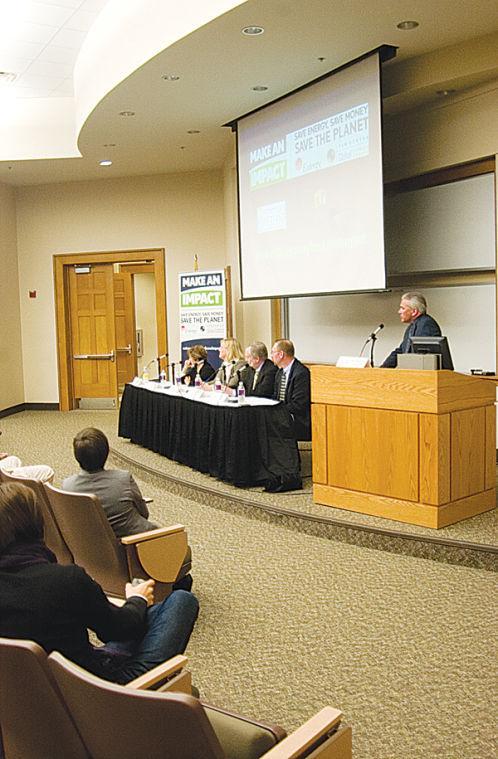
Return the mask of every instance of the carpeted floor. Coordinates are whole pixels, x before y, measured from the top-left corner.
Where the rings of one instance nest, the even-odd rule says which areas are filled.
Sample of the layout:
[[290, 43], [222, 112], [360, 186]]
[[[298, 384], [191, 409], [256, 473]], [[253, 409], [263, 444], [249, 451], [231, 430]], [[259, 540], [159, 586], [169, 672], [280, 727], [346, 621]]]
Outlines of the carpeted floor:
[[[194, 588], [201, 605], [201, 614], [187, 651], [196, 683], [206, 701], [279, 723], [291, 730], [326, 703], [341, 708], [352, 727], [355, 759], [491, 759], [495, 757], [496, 673], [496, 576], [493, 572], [376, 550], [303, 533], [260, 512], [254, 515], [234, 502], [233, 509], [211, 507], [209, 495], [204, 500], [182, 497], [181, 490], [144, 469], [137, 478], [144, 492], [154, 498], [153, 517], [165, 524], [181, 520], [187, 527], [194, 556]], [[72, 434], [83, 426], [95, 425], [105, 430], [114, 444], [116, 424], [115, 412], [78, 412], [63, 414], [56, 412], [25, 412], [1, 420], [1, 449], [20, 455], [26, 463], [43, 462], [53, 465], [59, 479], [75, 470], [71, 449]]]

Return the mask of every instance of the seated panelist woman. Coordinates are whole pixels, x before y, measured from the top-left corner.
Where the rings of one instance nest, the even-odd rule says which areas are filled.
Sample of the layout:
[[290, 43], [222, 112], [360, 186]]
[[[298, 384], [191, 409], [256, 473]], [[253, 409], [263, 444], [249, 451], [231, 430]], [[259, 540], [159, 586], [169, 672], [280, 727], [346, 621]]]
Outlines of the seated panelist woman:
[[[219, 351], [219, 355], [222, 363], [215, 375], [212, 379], [212, 383], [221, 382], [221, 385], [227, 388], [236, 388], [241, 379], [241, 372], [246, 366], [244, 355], [239, 341], [233, 338], [226, 338], [221, 340]], [[212, 387], [204, 387], [204, 389], [212, 389]]]
[[[21, 484], [0, 485], [0, 637], [34, 640], [49, 653], [55, 650], [89, 671], [107, 680], [123, 684], [144, 673], [173, 656], [183, 652], [189, 640], [198, 612], [198, 601], [192, 593], [182, 590], [175, 591], [159, 604], [154, 604], [154, 580], [125, 585], [127, 601], [120, 608], [108, 601], [101, 587], [78, 565], [57, 565], [56, 556], [45, 546], [43, 517], [33, 490]], [[88, 635], [89, 628], [107, 645], [97, 648], [90, 643]]]
[[182, 383], [193, 386], [198, 373], [201, 381], [205, 382], [212, 379], [216, 371], [207, 360], [207, 349], [202, 345], [195, 345], [187, 349], [188, 356], [184, 364], [182, 375]]

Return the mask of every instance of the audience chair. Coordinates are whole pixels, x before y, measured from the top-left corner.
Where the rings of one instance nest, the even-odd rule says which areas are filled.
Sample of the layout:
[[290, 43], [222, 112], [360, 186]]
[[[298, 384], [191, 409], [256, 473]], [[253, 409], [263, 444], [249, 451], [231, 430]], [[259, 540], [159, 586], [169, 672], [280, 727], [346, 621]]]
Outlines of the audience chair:
[[0, 482], [21, 484], [25, 485], [34, 491], [43, 514], [44, 524], [44, 536], [47, 547], [56, 555], [58, 563], [63, 564], [73, 564], [74, 560], [70, 550], [67, 545], [63, 537], [56, 521], [42, 481], [16, 477], [0, 470]]
[[294, 733], [277, 743], [283, 733], [243, 718], [238, 718], [211, 707], [204, 707], [198, 699], [182, 693], [168, 693], [138, 689], [135, 682], [123, 687], [102, 680], [86, 672], [57, 653], [52, 653], [49, 658], [49, 666], [71, 715], [90, 755], [99, 759], [135, 759], [138, 755], [152, 759], [259, 759], [297, 759], [304, 756], [315, 759], [351, 759], [351, 728], [340, 726], [341, 712], [330, 707], [324, 708]]
[[44, 482], [44, 489], [59, 529], [77, 565], [81, 566], [101, 585], [107, 594], [120, 598], [124, 597], [125, 583], [135, 578], [151, 578], [156, 581], [155, 600], [160, 601], [171, 593], [173, 584], [191, 570], [190, 552], [187, 558], [187, 537], [184, 526], [179, 524], [117, 539], [109, 524], [98, 498], [94, 495], [66, 492]]
[[[0, 638], [0, 723], [2, 730], [5, 759], [93, 759], [84, 744], [49, 668], [47, 653], [33, 641]], [[191, 693], [190, 673], [185, 669], [187, 658], [179, 654], [146, 674], [130, 682], [126, 687], [140, 689], [146, 685], [166, 691]], [[102, 729], [106, 730], [106, 715], [100, 715], [99, 721]]]
[[89, 759], [89, 755], [71, 718], [48, 667], [47, 656], [41, 647], [30, 641], [0, 638], [0, 721], [5, 759], [39, 759], [45, 757], [52, 759]]

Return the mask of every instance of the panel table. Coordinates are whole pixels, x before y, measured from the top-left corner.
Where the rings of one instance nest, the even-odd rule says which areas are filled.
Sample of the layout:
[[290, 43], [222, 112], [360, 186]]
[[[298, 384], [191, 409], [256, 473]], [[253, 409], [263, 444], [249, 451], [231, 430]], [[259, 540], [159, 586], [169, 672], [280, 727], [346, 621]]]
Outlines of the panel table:
[[[204, 403], [195, 395], [197, 391], [185, 388], [181, 394], [174, 388], [163, 393], [152, 385], [145, 387], [127, 384], [122, 398], [119, 421], [119, 435], [171, 459], [222, 480], [241, 487], [264, 485], [275, 478], [282, 479], [289, 483], [300, 481], [300, 464], [297, 446], [292, 434], [292, 420], [284, 404], [261, 404], [262, 399], [247, 399], [247, 404], [241, 407], [217, 402], [212, 392]], [[252, 405], [252, 401], [259, 401], [258, 405]]]

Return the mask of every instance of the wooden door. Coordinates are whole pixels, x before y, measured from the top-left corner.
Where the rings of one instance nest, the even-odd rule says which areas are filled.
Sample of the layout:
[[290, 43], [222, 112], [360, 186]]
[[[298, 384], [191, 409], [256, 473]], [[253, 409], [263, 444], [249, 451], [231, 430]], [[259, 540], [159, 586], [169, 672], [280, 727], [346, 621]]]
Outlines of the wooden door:
[[70, 321], [72, 354], [72, 369], [74, 384], [74, 397], [78, 399], [85, 398], [117, 398], [116, 345], [114, 311], [113, 280], [113, 264], [94, 264], [86, 266], [69, 266], [69, 277]]
[[118, 393], [122, 393], [126, 383], [131, 381], [137, 373], [135, 310], [133, 282], [132, 276], [126, 267], [121, 267], [121, 272], [113, 274], [114, 292], [114, 306], [116, 341], [116, 357]]

